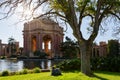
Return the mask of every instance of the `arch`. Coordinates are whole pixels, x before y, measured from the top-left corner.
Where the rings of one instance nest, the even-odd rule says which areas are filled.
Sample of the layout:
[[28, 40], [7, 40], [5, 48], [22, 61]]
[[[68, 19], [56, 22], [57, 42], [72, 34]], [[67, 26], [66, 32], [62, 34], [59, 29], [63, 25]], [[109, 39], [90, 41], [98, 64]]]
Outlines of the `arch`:
[[43, 42], [42, 47], [43, 51], [47, 53], [49, 57], [50, 55], [51, 57], [51, 48], [52, 44], [51, 43], [52, 39], [50, 35], [47, 35], [43, 36]]
[[37, 40], [36, 37], [37, 36], [32, 36], [32, 52], [33, 52], [37, 50], [37, 41], [35, 40]]
[[60, 53], [59, 45], [63, 40], [63, 27], [62, 29], [59, 25], [52, 21], [47, 19], [43, 19], [39, 18], [40, 19], [34, 19], [31, 21], [27, 23], [25, 23], [23, 32], [24, 40], [24, 53], [27, 53], [24, 55], [29, 56], [34, 56], [34, 51], [39, 50], [39, 51], [43, 51], [48, 54], [48, 58], [54, 58], [55, 56], [59, 56], [61, 52]]

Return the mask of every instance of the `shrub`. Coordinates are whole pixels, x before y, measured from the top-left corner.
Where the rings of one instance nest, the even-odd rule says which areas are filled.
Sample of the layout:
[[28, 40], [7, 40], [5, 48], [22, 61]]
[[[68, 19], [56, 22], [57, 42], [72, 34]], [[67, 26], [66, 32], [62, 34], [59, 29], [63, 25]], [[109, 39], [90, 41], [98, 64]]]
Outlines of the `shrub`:
[[9, 71], [6, 70], [2, 72], [1, 75], [2, 76], [9, 76], [10, 75]]
[[41, 72], [40, 68], [37, 67], [33, 69], [33, 72], [36, 73], [40, 73]]
[[72, 60], [67, 60], [63, 61], [56, 66], [58, 67], [62, 70], [67, 71], [76, 70], [80, 70], [80, 68], [81, 64], [80, 59], [70, 59]]
[[1, 56], [0, 59], [6, 59], [6, 56]]
[[47, 57], [48, 55], [44, 52], [42, 52], [38, 50], [37, 49], [34, 53], [34, 56], [40, 56], [38, 57], [43, 59]]
[[10, 72], [10, 75], [17, 75], [17, 72]]
[[113, 57], [99, 58], [92, 58], [91, 61], [91, 66], [92, 70], [97, 70], [106, 71], [119, 72], [120, 72], [120, 56], [113, 56]]
[[34, 73], [34, 71], [33, 70], [29, 70], [28, 73]]
[[22, 69], [24, 70], [20, 71], [20, 74], [27, 74], [28, 73], [28, 69]]

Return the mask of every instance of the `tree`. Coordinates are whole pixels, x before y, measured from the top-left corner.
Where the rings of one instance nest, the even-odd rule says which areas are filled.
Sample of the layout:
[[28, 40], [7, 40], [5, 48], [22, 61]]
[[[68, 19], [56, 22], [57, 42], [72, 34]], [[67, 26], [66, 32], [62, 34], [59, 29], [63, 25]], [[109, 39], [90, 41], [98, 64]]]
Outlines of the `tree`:
[[16, 42], [14, 38], [10, 37], [8, 40], [8, 51], [10, 55], [15, 55], [15, 53], [17, 49], [16, 50], [16, 46], [15, 42]]
[[66, 41], [61, 43], [60, 47], [63, 54], [63, 57], [68, 58], [77, 58], [77, 57], [79, 53], [79, 47], [77, 43], [77, 42], [72, 41], [70, 38], [66, 37]]
[[19, 55], [22, 55], [23, 53], [23, 47], [20, 47], [19, 50]]
[[[113, 18], [111, 19], [117, 19], [115, 20], [120, 21], [120, 0], [4, 0], [0, 2], [0, 7], [7, 7], [7, 15], [4, 17], [7, 17], [10, 12], [13, 12], [16, 8], [17, 7], [22, 4], [23, 5], [25, 5], [25, 9], [27, 5], [30, 9], [32, 4], [33, 5], [34, 3], [33, 10], [31, 11], [36, 12], [36, 10], [41, 10], [38, 8], [46, 3], [45, 7], [47, 7], [43, 14], [39, 16], [38, 17], [38, 18], [42, 16], [46, 15], [53, 18], [53, 17], [56, 18], [58, 17], [58, 19], [64, 21], [64, 22], [69, 24], [69, 27], [71, 27], [73, 31], [73, 34], [76, 38], [78, 40], [81, 53], [81, 69], [82, 73], [87, 74], [85, 75], [91, 76], [92, 74], [92, 72], [90, 68], [90, 56], [92, 48], [92, 44], [96, 37], [97, 37], [99, 30], [103, 28], [102, 26], [102, 22], [107, 19], [111, 17]], [[90, 20], [90, 26], [87, 28], [90, 33], [90, 36], [86, 39], [82, 32], [81, 28], [85, 26], [82, 26], [83, 21], [85, 18], [89, 18]]]
[[119, 54], [119, 41], [117, 40], [109, 40], [108, 43], [108, 52], [109, 54], [108, 55], [112, 57], [114, 56], [118, 56]]

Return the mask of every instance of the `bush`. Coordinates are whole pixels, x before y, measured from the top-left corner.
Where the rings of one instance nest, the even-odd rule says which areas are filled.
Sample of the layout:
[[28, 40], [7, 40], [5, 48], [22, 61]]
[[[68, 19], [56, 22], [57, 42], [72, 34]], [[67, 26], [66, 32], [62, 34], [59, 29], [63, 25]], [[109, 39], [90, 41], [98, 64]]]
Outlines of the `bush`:
[[9, 76], [10, 75], [9, 71], [6, 70], [2, 72], [1, 75], [2, 76]]
[[107, 71], [116, 72], [120, 72], [120, 56], [113, 56], [113, 57], [99, 58], [92, 58], [91, 61], [91, 66], [92, 70], [96, 70]]
[[42, 52], [38, 50], [37, 49], [34, 53], [34, 56], [39, 56], [39, 58], [43, 59], [47, 57], [48, 55], [44, 52]]
[[34, 73], [34, 71], [33, 70], [29, 70], [28, 73]]
[[6, 59], [6, 56], [1, 56], [0, 59]]
[[40, 68], [37, 67], [33, 69], [33, 72], [36, 73], [40, 73], [41, 72]]
[[70, 59], [72, 60], [67, 60], [63, 61], [56, 66], [59, 67], [61, 70], [66, 71], [76, 70], [80, 70], [80, 68], [81, 64], [80, 59]]
[[20, 71], [20, 74], [27, 74], [28, 73], [28, 69], [22, 69], [24, 70]]

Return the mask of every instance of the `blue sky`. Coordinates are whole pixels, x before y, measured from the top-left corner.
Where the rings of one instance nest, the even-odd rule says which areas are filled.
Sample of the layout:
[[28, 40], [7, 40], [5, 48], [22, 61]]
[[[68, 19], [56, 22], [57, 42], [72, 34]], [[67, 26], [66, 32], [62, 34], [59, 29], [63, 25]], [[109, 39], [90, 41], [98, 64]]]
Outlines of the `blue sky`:
[[15, 40], [20, 42], [20, 46], [23, 46], [23, 38], [22, 33], [23, 27], [23, 23], [14, 24], [17, 22], [18, 22], [18, 18], [15, 16], [13, 16], [7, 19], [0, 20], [0, 28], [1, 26], [0, 31], [0, 38], [2, 41], [2, 43], [8, 43], [8, 38], [13, 37]]
[[[17, 24], [15, 23], [19, 21], [19, 17], [15, 15], [12, 16], [6, 19], [0, 21], [0, 38], [2, 41], [2, 43], [8, 43], [8, 38], [13, 37], [15, 40], [20, 42], [20, 46], [24, 47], [23, 46], [23, 32], [22, 34], [23, 29], [23, 25], [25, 22], [26, 21], [22, 22], [21, 22]], [[112, 28], [110, 28], [109, 31], [108, 30], [105, 34], [101, 35], [99, 34], [96, 39], [95, 42], [99, 43], [101, 41], [106, 41], [106, 42], [111, 39], [115, 39], [113, 38], [111, 32], [112, 34]], [[68, 29], [64, 34], [69, 37], [73, 40], [75, 39], [72, 34], [72, 30], [70, 29]], [[88, 26], [88, 24], [86, 24], [87, 20], [84, 20], [83, 22], [83, 26]], [[84, 33], [85, 32], [84, 29], [86, 28], [81, 29], [83, 30], [84, 37], [85, 36], [87, 39], [87, 33]], [[108, 23], [110, 24], [105, 27], [112, 26], [113, 26], [113, 23]], [[1, 14], [0, 16], [1, 18]]]

